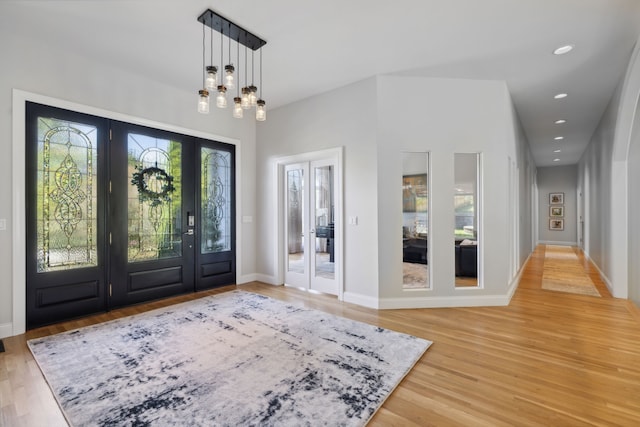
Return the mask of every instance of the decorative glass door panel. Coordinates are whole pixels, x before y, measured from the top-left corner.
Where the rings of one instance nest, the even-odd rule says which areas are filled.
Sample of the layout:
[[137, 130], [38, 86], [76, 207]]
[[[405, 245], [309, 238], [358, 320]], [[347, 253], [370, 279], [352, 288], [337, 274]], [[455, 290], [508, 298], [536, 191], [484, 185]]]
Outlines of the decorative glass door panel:
[[131, 133], [128, 137], [128, 149], [127, 162], [128, 180], [133, 184], [128, 187], [128, 262], [149, 261], [182, 256], [182, 169], [182, 146], [180, 142]]
[[201, 238], [201, 254], [205, 254], [229, 251], [231, 247], [231, 188], [231, 152], [204, 147], [201, 150], [201, 211], [202, 215]]
[[97, 127], [89, 125], [46, 117], [38, 117], [37, 179], [38, 185], [36, 210], [38, 229], [37, 236], [38, 258], [37, 269], [39, 273], [97, 266], [97, 191]]

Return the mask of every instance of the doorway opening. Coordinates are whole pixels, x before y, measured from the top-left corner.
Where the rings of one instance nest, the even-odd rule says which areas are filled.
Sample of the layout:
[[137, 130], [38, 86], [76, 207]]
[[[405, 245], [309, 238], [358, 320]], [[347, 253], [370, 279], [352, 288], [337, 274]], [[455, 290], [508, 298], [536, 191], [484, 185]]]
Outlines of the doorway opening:
[[342, 299], [342, 202], [341, 149], [337, 149], [279, 159], [278, 164], [280, 206], [278, 218], [279, 228], [278, 269], [281, 283], [309, 291], [314, 291], [338, 296]]

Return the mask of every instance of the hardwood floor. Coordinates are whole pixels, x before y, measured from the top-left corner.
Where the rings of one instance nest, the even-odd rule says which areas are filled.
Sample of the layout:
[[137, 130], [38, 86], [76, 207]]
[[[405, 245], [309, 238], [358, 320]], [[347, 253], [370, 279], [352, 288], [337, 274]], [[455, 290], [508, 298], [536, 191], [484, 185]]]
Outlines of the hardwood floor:
[[[597, 297], [541, 290], [545, 246], [539, 246], [532, 255], [524, 270], [518, 289], [508, 307], [398, 310], [374, 310], [338, 301], [333, 297], [307, 293], [294, 289], [254, 283], [240, 286], [241, 289], [288, 301], [301, 301], [305, 306], [429, 339], [435, 342], [372, 419], [370, 426], [587, 426], [640, 426], [640, 310], [629, 301], [612, 298], [594, 267], [579, 253], [579, 258], [603, 297]], [[236, 288], [228, 287], [224, 289], [169, 299], [31, 331], [25, 335], [4, 339], [6, 353], [0, 354], [0, 426], [49, 426], [66, 425], [50, 391], [26, 346], [27, 339], [71, 329]]]

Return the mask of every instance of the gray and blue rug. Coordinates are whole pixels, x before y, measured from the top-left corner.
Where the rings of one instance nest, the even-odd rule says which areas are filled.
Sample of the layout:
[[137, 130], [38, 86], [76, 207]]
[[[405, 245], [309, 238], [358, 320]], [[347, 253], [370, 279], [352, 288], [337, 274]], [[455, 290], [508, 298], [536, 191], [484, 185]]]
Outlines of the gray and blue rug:
[[233, 291], [73, 331], [29, 341], [28, 345], [51, 387], [69, 423], [73, 426], [188, 426], [362, 426], [366, 423], [430, 345], [430, 341], [372, 326], [243, 291]]

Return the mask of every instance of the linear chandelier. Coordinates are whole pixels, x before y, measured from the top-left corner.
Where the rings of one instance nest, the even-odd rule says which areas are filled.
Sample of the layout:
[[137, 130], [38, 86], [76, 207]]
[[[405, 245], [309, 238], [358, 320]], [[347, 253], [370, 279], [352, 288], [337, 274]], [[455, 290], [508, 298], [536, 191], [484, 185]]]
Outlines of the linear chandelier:
[[[216, 107], [221, 108], [227, 108], [227, 94], [237, 90], [233, 98], [233, 118], [243, 118], [243, 111], [255, 107], [255, 116], [257, 121], [266, 121], [266, 103], [262, 96], [262, 47], [266, 44], [264, 40], [209, 9], [208, 9], [196, 19], [202, 23], [203, 38], [202, 43], [203, 80], [202, 87], [198, 92], [198, 113], [209, 114], [210, 98], [216, 93]], [[256, 51], [259, 51], [259, 90], [254, 81], [254, 56]], [[244, 86], [240, 87], [240, 45], [244, 46]], [[213, 34], [214, 30], [220, 34], [219, 59], [214, 53], [214, 45]], [[209, 65], [206, 65], [206, 27], [209, 27]], [[235, 51], [238, 68], [237, 73], [232, 58], [232, 40], [235, 41], [236, 47]], [[248, 49], [251, 49], [251, 83], [248, 79]], [[227, 42], [227, 63], [224, 62], [224, 55], [225, 37]], [[220, 63], [213, 64], [218, 58]]]

